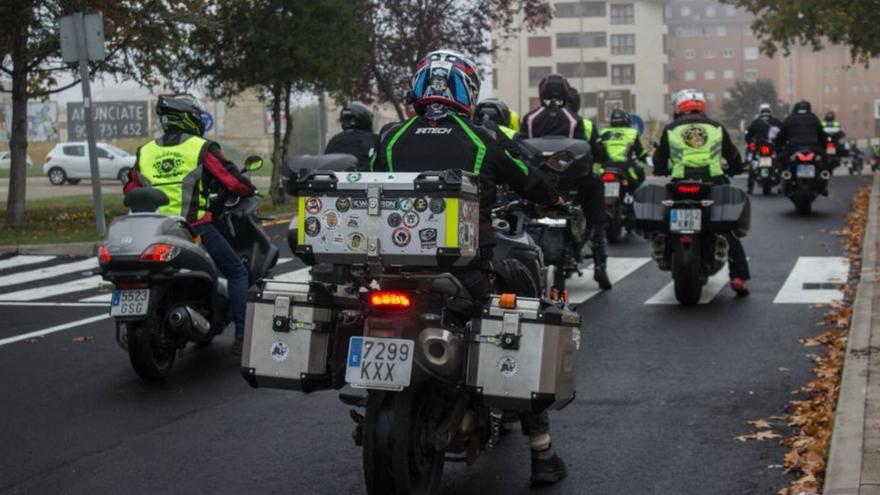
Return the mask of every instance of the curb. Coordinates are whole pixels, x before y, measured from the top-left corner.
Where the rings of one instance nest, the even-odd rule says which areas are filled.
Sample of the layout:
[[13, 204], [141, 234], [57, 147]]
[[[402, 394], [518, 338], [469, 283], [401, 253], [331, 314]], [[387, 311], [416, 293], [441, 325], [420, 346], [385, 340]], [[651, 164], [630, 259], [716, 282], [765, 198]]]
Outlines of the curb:
[[67, 256], [94, 256], [95, 254], [98, 241], [81, 242], [52, 244], [34, 244], [8, 245], [0, 246], [0, 254], [12, 253], [17, 254], [44, 255]]
[[823, 495], [859, 495], [862, 478], [866, 416], [867, 392], [871, 351], [872, 316], [876, 291], [878, 228], [880, 221], [880, 174], [875, 174], [873, 180], [863, 250], [860, 281], [857, 286], [844, 364], [842, 372], [840, 392], [834, 418], [834, 423], [823, 491]]

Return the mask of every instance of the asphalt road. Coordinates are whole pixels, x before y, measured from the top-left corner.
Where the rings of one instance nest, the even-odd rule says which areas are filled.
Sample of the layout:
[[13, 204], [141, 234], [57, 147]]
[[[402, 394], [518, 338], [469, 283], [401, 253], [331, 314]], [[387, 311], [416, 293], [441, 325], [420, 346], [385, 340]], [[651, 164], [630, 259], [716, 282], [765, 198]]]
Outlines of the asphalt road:
[[[565, 410], [551, 413], [553, 444], [569, 465], [570, 477], [558, 485], [533, 492], [545, 494], [770, 494], [789, 481], [779, 465], [785, 450], [772, 441], [739, 443], [732, 437], [752, 430], [745, 422], [780, 414], [792, 391], [808, 381], [811, 349], [798, 344], [798, 339], [815, 335], [824, 310], [807, 302], [777, 305], [773, 300], [800, 291], [783, 288], [787, 278], [812, 275], [794, 267], [807, 257], [820, 257], [819, 264], [831, 266], [841, 254], [838, 240], [829, 232], [840, 227], [861, 178], [834, 178], [830, 198], [818, 198], [812, 217], [797, 217], [790, 202], [781, 197], [753, 197], [753, 228], [745, 243], [753, 271], [752, 296], [736, 299], [728, 287], [710, 295], [708, 304], [686, 308], [663, 303], [663, 288], [672, 280], [651, 261], [648, 243], [632, 236], [610, 250], [616, 264], [624, 263], [632, 269], [609, 292], [597, 294], [586, 281], [574, 281], [585, 323], [578, 365], [578, 399]], [[363, 494], [360, 450], [351, 441], [352, 422], [332, 391], [310, 394], [251, 388], [239, 377], [237, 360], [228, 354], [229, 334], [208, 349], [186, 348], [167, 383], [147, 386], [136, 377], [114, 339], [114, 328], [109, 318], [3, 346], [4, 339], [104, 314], [106, 309], [80, 301], [101, 296], [80, 270], [43, 278], [35, 270], [72, 263], [55, 259], [0, 270], [0, 466], [0, 493], [228, 493]], [[512, 435], [472, 466], [448, 465], [444, 483], [445, 494], [528, 494], [528, 450], [522, 436]], [[280, 273], [298, 268], [295, 261], [278, 267]], [[0, 267], [14, 263], [0, 257]]]

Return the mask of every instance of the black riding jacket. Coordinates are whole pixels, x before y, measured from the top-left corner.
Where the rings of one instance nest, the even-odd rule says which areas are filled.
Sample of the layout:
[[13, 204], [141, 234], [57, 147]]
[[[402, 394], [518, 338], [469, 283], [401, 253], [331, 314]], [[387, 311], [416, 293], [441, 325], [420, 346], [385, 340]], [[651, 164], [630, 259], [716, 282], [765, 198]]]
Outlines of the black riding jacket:
[[517, 139], [523, 139], [538, 138], [548, 136], [559, 136], [587, 140], [590, 144], [593, 161], [597, 163], [604, 163], [606, 160], [604, 148], [601, 144], [598, 126], [594, 124], [587, 138], [583, 118], [579, 115], [566, 108], [542, 106], [527, 113], [521, 120], [521, 129]]
[[370, 157], [378, 144], [378, 135], [370, 131], [358, 129], [348, 129], [341, 132], [332, 137], [328, 143], [325, 150], [325, 154], [336, 153], [343, 153], [352, 155], [357, 158], [359, 167], [366, 168], [369, 163]]
[[745, 139], [746, 143], [756, 142], [758, 140], [765, 140], [771, 142], [775, 141], [768, 138], [770, 131], [773, 127], [777, 127], [780, 131], [784, 123], [772, 115], [767, 117], [760, 117], [754, 120], [749, 126], [745, 135]]
[[380, 144], [370, 163], [370, 171], [385, 171], [416, 172], [459, 169], [477, 174], [480, 180], [480, 245], [489, 246], [494, 245], [491, 224], [491, 209], [496, 205], [497, 185], [506, 184], [522, 197], [546, 206], [552, 206], [559, 196], [555, 189], [542, 173], [520, 159], [515, 144], [488, 122], [484, 125], [478, 125], [466, 118], [455, 115], [449, 115], [436, 120], [430, 120], [422, 116], [416, 116], [404, 121], [385, 126], [380, 133]]
[[793, 113], [787, 117], [777, 138], [777, 148], [787, 150], [793, 152], [800, 148], [811, 148], [824, 153], [824, 146], [825, 136], [822, 123], [816, 115], [807, 111], [806, 113]]

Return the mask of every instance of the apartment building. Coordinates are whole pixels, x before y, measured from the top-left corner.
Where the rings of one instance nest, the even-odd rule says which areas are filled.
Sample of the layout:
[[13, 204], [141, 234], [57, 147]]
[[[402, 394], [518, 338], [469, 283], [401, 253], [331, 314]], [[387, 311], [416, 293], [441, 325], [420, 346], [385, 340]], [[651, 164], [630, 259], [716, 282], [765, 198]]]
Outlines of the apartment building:
[[[673, 94], [681, 89], [694, 88], [704, 91], [708, 100], [710, 113], [719, 114], [723, 100], [738, 80], [755, 81], [759, 79], [768, 79], [777, 83], [779, 79], [779, 62], [760, 53], [758, 40], [751, 31], [752, 17], [748, 12], [711, 0], [669, 0], [666, 4], [666, 21], [669, 27], [668, 43], [669, 71], [668, 78], [670, 90]], [[780, 97], [784, 99], [785, 95], [780, 92]]]
[[494, 94], [522, 114], [538, 105], [538, 84], [544, 76], [554, 72], [563, 74], [582, 95], [582, 114], [589, 117], [597, 116], [600, 122], [604, 122], [611, 109], [619, 105], [649, 121], [664, 121], [667, 117], [666, 102], [668, 91], [665, 79], [666, 72], [664, 8], [663, 0], [620, 0], [616, 1], [553, 1], [554, 17], [549, 28], [535, 32], [522, 31], [521, 35], [504, 45], [495, 57], [493, 80]]

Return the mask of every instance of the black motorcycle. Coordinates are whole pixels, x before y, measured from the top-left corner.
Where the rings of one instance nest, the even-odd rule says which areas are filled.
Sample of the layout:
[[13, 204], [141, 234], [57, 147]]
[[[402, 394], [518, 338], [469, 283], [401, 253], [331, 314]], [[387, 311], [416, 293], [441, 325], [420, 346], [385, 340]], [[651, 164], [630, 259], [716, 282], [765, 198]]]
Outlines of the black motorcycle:
[[605, 167], [601, 177], [604, 187], [605, 208], [607, 217], [606, 226], [606, 237], [609, 243], [618, 243], [626, 233], [631, 231], [634, 223], [633, 200], [630, 184], [631, 179], [627, 176], [628, 164], [624, 163], [610, 163]]
[[747, 190], [748, 194], [752, 194], [756, 185], [760, 184], [763, 195], [772, 195], [774, 187], [780, 184], [779, 172], [775, 166], [776, 157], [776, 153], [774, 144], [766, 141], [750, 142], [749, 149], [750, 158], [749, 163], [749, 174], [747, 184]]
[[[113, 219], [105, 239], [98, 249], [100, 272], [104, 279], [114, 284], [110, 313], [115, 319], [117, 343], [128, 352], [133, 368], [144, 381], [164, 380], [174, 364], [177, 352], [191, 342], [206, 346], [230, 324], [228, 291], [226, 281], [205, 249], [201, 246], [199, 237], [184, 219], [158, 214], [158, 208], [168, 204], [169, 198], [160, 190], [142, 187], [125, 194], [124, 203], [130, 210], [130, 214]], [[277, 262], [279, 251], [262, 229], [256, 213], [260, 201], [257, 196], [245, 198], [232, 198], [225, 202], [213, 221], [242, 259], [248, 270], [250, 284], [266, 275]], [[253, 157], [247, 162], [246, 171], [255, 170], [263, 163]]]
[[799, 214], [806, 215], [812, 211], [812, 204], [816, 197], [824, 191], [827, 195], [827, 184], [831, 176], [831, 172], [824, 164], [820, 155], [810, 148], [804, 148], [794, 153], [789, 157], [788, 166], [781, 172], [783, 193], [794, 203], [796, 210]]

